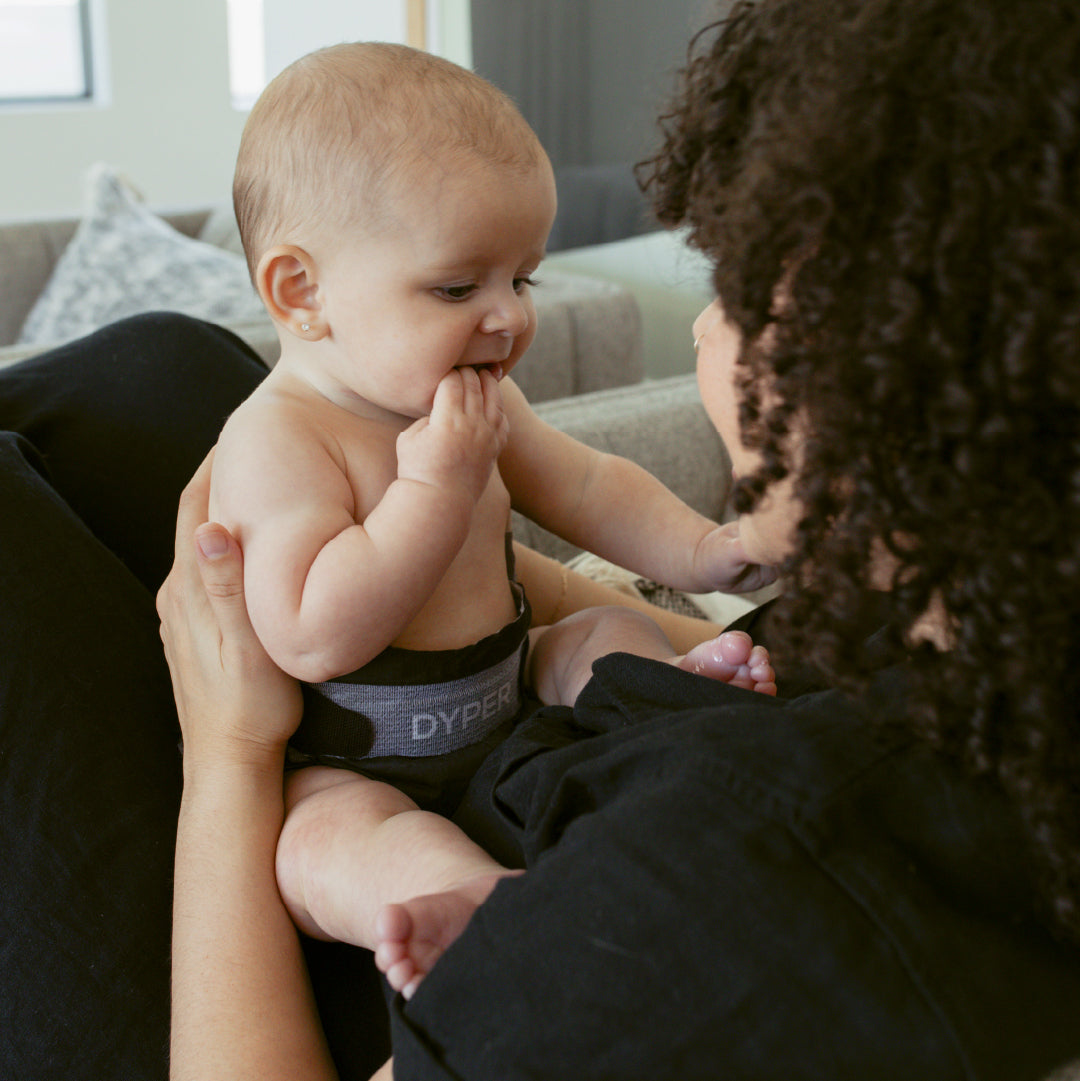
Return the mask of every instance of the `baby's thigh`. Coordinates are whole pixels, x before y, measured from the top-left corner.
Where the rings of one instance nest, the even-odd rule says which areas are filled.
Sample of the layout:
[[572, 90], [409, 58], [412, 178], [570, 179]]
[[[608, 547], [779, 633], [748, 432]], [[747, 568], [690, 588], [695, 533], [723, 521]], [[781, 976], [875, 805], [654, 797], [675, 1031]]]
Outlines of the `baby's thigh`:
[[339, 826], [352, 830], [373, 828], [394, 815], [416, 809], [416, 804], [395, 787], [347, 769], [313, 765], [286, 774], [284, 791], [287, 832], [314, 830], [322, 834]]

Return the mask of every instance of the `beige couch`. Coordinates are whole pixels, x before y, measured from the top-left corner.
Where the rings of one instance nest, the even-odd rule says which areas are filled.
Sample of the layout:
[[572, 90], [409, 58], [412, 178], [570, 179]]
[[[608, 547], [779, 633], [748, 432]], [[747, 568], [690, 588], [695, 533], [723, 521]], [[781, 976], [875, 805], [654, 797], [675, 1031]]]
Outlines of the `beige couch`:
[[[638, 306], [632, 295], [619, 285], [594, 278], [562, 273], [548, 275], [536, 296], [540, 328], [530, 354], [517, 373], [531, 399], [537, 401], [639, 381], [642, 376], [642, 336]], [[18, 335], [30, 311], [46, 287], [60, 259], [79, 226], [78, 218], [7, 224], [0, 227], [0, 367], [48, 347], [49, 341], [18, 345]], [[160, 220], [175, 229], [179, 236], [204, 241], [213, 236], [224, 252], [236, 251], [240, 243], [225, 208], [209, 208], [197, 211], [162, 215]], [[268, 316], [221, 319], [249, 343], [269, 365], [276, 360], [279, 343]]]
[[[538, 315], [537, 338], [515, 371], [515, 379], [543, 417], [585, 442], [638, 461], [701, 512], [716, 519], [725, 513], [731, 470], [725, 450], [701, 407], [692, 375], [642, 381], [643, 334], [638, 301], [631, 290], [616, 282], [544, 267], [535, 297]], [[0, 366], [16, 362], [48, 348], [48, 342], [15, 345], [19, 331], [80, 225], [78, 218], [0, 225]], [[162, 220], [179, 234], [237, 252], [238, 242], [230, 212], [220, 207], [163, 215]], [[278, 341], [268, 317], [219, 320], [250, 343], [269, 366], [276, 360]], [[575, 554], [573, 548], [520, 519], [514, 527], [519, 538], [563, 559]]]

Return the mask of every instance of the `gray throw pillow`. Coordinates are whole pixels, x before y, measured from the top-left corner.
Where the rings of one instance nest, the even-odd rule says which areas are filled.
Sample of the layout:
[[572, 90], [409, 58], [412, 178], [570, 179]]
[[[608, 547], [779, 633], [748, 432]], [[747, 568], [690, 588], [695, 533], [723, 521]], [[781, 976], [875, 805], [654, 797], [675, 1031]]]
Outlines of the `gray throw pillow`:
[[112, 168], [99, 164], [89, 170], [86, 180], [86, 210], [82, 221], [57, 263], [50, 280], [24, 322], [17, 344], [47, 344], [71, 340], [123, 317], [150, 310], [169, 309], [213, 321], [261, 318], [266, 313], [250, 282], [243, 257], [183, 235], [145, 207]]

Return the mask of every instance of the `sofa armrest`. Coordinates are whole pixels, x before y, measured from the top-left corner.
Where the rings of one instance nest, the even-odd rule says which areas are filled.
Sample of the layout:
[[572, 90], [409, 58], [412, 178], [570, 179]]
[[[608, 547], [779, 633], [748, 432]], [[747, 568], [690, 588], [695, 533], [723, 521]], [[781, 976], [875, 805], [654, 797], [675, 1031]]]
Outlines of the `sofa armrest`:
[[59, 219], [54, 222], [30, 222], [6, 224], [0, 227], [0, 343], [7, 344], [15, 341], [26, 317], [47, 283], [56, 263], [75, 231], [77, 224], [76, 220]]
[[533, 293], [537, 316], [536, 337], [514, 371], [514, 379], [528, 399], [534, 403], [637, 383], [643, 378], [643, 341], [640, 311], [635, 297], [619, 284], [562, 272], [546, 275], [542, 266], [539, 273], [541, 283]]
[[[537, 404], [536, 413], [548, 423], [597, 449], [629, 458], [647, 469], [697, 511], [717, 521], [724, 517], [731, 488], [731, 464], [727, 452], [703, 407], [694, 376], [679, 376]], [[573, 557], [579, 550], [515, 513], [514, 538], [561, 561]]]

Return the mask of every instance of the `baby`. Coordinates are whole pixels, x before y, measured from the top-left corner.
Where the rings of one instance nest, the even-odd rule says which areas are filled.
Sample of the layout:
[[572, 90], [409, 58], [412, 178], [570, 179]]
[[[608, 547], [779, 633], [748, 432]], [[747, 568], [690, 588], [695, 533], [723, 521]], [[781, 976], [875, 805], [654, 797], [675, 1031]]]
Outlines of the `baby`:
[[253, 624], [268, 652], [283, 669], [305, 682], [305, 717], [292, 743], [277, 874], [285, 903], [302, 931], [373, 948], [392, 985], [408, 994], [500, 878], [509, 874], [446, 819], [475, 768], [519, 716], [526, 682], [542, 702], [573, 703], [597, 656], [618, 649], [676, 662], [767, 693], [776, 692], [767, 655], [744, 635], [723, 635], [680, 660], [655, 624], [630, 611], [599, 608], [537, 630], [513, 571], [509, 532], [510, 506], [577, 545], [667, 585], [696, 592], [734, 587], [746, 570], [737, 535], [706, 520], [631, 462], [593, 451], [540, 421], [508, 376], [535, 336], [536, 318], [530, 294], [556, 208], [552, 170], [537, 138], [508, 99], [484, 80], [447, 61], [399, 45], [353, 44], [326, 49], [299, 60], [272, 82], [254, 107], [242, 137], [234, 186], [236, 210], [252, 277], [281, 338], [280, 362], [224, 426], [213, 463], [211, 516], [231, 529], [244, 549], [246, 594]]

